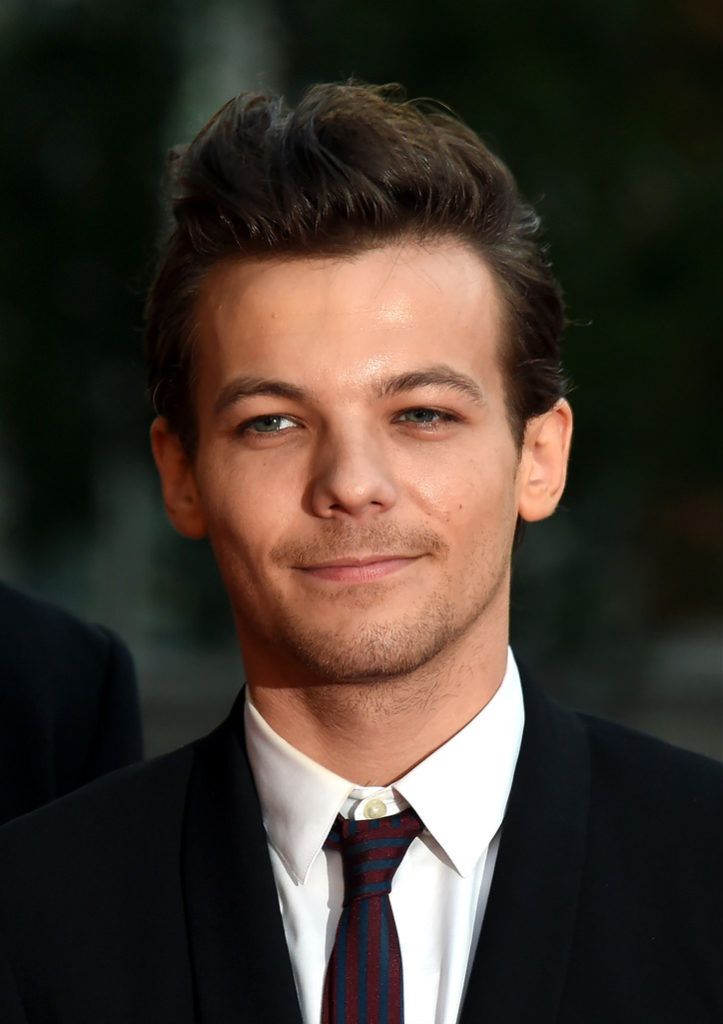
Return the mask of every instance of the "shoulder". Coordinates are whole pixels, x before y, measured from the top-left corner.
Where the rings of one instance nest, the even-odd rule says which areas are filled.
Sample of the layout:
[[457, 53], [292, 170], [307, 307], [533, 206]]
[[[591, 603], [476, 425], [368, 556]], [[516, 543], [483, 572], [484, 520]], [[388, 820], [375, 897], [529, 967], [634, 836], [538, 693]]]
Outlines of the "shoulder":
[[131, 653], [110, 631], [82, 620], [64, 610], [0, 583], [0, 804], [0, 821], [7, 820], [72, 790], [110, 770], [140, 759], [143, 752], [141, 724], [136, 676]]
[[[104, 1000], [113, 1008], [113, 1020], [158, 1019], [153, 1010], [137, 1007], [154, 1006], [158, 990], [164, 987], [165, 971], [175, 975], [173, 984], [188, 1000], [182, 864], [184, 813], [195, 745], [146, 763], [120, 769], [0, 828], [0, 941], [29, 1020], [45, 1020], [50, 1006], [67, 1020], [104, 1020]], [[137, 986], [144, 969], [154, 980], [148, 993], [139, 994]]]
[[578, 716], [588, 737], [590, 765], [590, 802], [589, 845], [598, 864], [617, 865], [618, 886], [624, 877], [636, 879], [637, 892], [667, 893], [667, 901], [680, 907], [682, 913], [690, 914], [698, 907], [698, 922], [721, 906], [720, 865], [723, 861], [723, 766], [718, 762], [625, 727], [587, 715]]
[[58, 639], [67, 638], [102, 641], [105, 632], [68, 611], [47, 601], [0, 582], [0, 611], [4, 630], [8, 632], [11, 627], [23, 633], [35, 630], [42, 630], [44, 634]]
[[0, 583], [0, 655], [4, 673], [22, 674], [24, 679], [31, 673], [59, 658], [73, 672], [101, 676], [112, 653], [126, 660], [130, 657], [121, 642], [107, 629], [87, 622], [59, 607]]
[[715, 865], [717, 855], [723, 863], [723, 767], [718, 761], [687, 751], [629, 727], [563, 706], [525, 679], [523, 683], [526, 721], [520, 760], [524, 762], [527, 791], [541, 774], [555, 780], [549, 798], [556, 792], [586, 791], [592, 847], [625, 856], [646, 857], [658, 861], [665, 855], [670, 863], [679, 858], [694, 870], [694, 864]]
[[[115, 947], [117, 957], [126, 957], [131, 944], [177, 916], [176, 908], [181, 906], [181, 843], [187, 787], [193, 752], [187, 749], [144, 764], [120, 769], [0, 828], [0, 933], [7, 952], [18, 963], [33, 963], [47, 957], [57, 970], [65, 955], [75, 957], [89, 939]], [[92, 961], [97, 952], [86, 951], [85, 960]]]
[[720, 800], [723, 795], [723, 765], [718, 761], [678, 747], [641, 732], [589, 714], [578, 713], [578, 717], [586, 732], [590, 748], [591, 765], [595, 774], [609, 785], [624, 783], [625, 789], [638, 798], [647, 796], [655, 800], [682, 801], [693, 806], [701, 805], [711, 798]]
[[569, 744], [571, 737], [576, 737], [589, 768], [593, 797], [614, 799], [618, 806], [648, 800], [652, 805], [676, 807], [695, 815], [697, 808], [708, 812], [712, 806], [720, 807], [723, 796], [723, 765], [718, 761], [681, 748], [637, 730], [605, 718], [584, 712], [558, 702], [538, 686], [525, 670], [522, 676], [526, 725], [530, 729], [529, 746], [535, 757], [554, 756]]
[[96, 873], [106, 869], [115, 870], [118, 864], [143, 863], [152, 849], [154, 856], [159, 852], [159, 843], [177, 843], [181, 827], [187, 786], [193, 760], [195, 743], [187, 747], [142, 764], [136, 764], [110, 773], [37, 810], [16, 819], [0, 828], [0, 861], [3, 865], [0, 887], [11, 891], [19, 879], [39, 880], [51, 873], [57, 878], [69, 873], [77, 875], [87, 869]]

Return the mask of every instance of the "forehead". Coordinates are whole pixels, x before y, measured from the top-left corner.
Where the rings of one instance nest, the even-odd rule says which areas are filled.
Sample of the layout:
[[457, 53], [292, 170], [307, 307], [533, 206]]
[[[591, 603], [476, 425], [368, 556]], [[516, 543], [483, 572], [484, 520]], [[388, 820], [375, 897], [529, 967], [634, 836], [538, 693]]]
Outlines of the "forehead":
[[197, 308], [197, 368], [200, 392], [209, 394], [238, 373], [282, 374], [286, 379], [302, 379], [322, 386], [360, 386], [370, 374], [408, 370], [417, 364], [443, 361], [457, 363], [461, 371], [488, 374], [496, 359], [500, 330], [500, 304], [495, 282], [483, 259], [464, 244], [447, 241], [423, 245], [409, 242], [369, 250], [349, 258], [294, 258], [228, 262], [214, 267], [204, 283]]

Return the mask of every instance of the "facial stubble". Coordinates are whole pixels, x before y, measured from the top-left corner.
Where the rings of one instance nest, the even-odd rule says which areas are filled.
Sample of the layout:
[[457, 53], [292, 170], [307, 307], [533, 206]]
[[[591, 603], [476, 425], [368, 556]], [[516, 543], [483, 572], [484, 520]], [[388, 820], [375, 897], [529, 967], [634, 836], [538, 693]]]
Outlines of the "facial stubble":
[[[509, 558], [500, 550], [493, 561], [472, 559], [480, 567], [478, 573], [454, 579], [448, 568], [449, 548], [435, 533], [416, 530], [348, 531], [337, 524], [311, 544], [283, 544], [272, 552], [272, 562], [288, 571], [304, 571], [287, 567], [313, 565], [332, 558], [378, 551], [415, 554], [423, 552], [419, 561], [430, 560], [441, 568], [435, 585], [425, 587], [425, 565], [420, 565], [420, 592], [411, 591], [408, 608], [401, 614], [384, 614], [397, 586], [410, 586], [409, 582], [392, 578], [375, 583], [318, 591], [313, 615], [300, 612], [311, 607], [312, 597], [292, 604], [273, 583], [268, 584], [265, 605], [274, 607], [273, 621], [245, 621], [265, 643], [305, 669], [304, 675], [324, 684], [383, 684], [418, 674], [443, 659], [480, 620], [509, 579]], [[489, 538], [479, 537], [480, 550], [489, 551]]]

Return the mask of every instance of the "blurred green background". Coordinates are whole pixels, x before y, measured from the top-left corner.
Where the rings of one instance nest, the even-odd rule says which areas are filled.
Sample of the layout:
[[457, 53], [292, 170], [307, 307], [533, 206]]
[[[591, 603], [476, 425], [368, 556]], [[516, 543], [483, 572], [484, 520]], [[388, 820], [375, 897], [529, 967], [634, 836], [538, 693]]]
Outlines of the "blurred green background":
[[138, 663], [150, 754], [167, 749], [209, 728], [224, 713], [243, 678], [226, 603], [207, 548], [176, 537], [165, 522], [147, 447], [148, 412], [143, 393], [141, 310], [161, 217], [158, 184], [168, 146], [188, 139], [226, 98], [245, 88], [282, 90], [292, 101], [311, 81], [346, 78], [403, 82], [410, 95], [437, 96], [453, 107], [509, 162], [528, 198], [539, 206], [573, 321], [565, 347], [577, 427], [566, 505], [552, 521], [529, 530], [516, 564], [513, 636], [517, 651], [558, 694], [580, 706], [614, 716], [695, 749], [721, 754], [720, 682], [721, 480], [720, 472], [721, 220], [723, 24], [718, 0], [609, 0], [605, 5], [568, 0], [466, 0], [441, 7], [426, 0], [213, 0], [203, 5], [165, 0], [4, 0], [0, 13], [3, 246], [0, 252], [0, 576], [116, 629], [130, 645]]

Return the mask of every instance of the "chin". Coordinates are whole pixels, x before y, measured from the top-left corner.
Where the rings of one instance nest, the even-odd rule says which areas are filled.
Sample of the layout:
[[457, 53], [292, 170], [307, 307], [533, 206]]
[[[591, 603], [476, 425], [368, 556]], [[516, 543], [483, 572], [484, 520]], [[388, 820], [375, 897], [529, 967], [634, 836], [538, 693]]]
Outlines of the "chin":
[[322, 681], [344, 683], [369, 683], [407, 676], [418, 671], [435, 659], [456, 640], [464, 630], [446, 610], [437, 608], [433, 615], [427, 615], [412, 622], [356, 623], [345, 629], [314, 628], [297, 621], [275, 635], [274, 642], [283, 645], [290, 656]]

